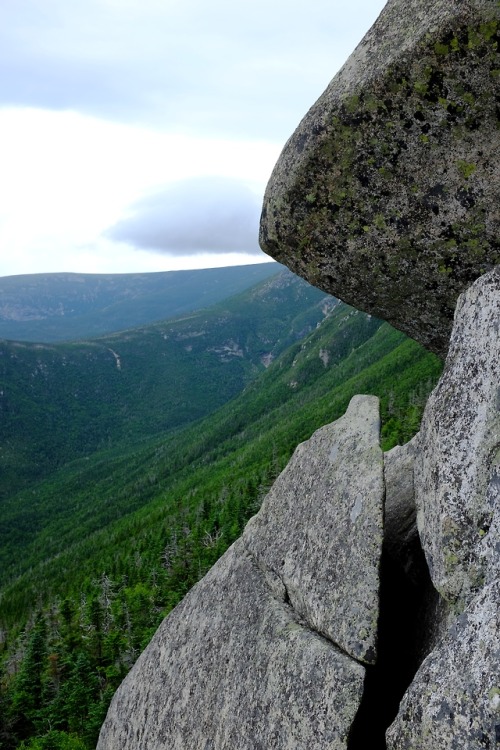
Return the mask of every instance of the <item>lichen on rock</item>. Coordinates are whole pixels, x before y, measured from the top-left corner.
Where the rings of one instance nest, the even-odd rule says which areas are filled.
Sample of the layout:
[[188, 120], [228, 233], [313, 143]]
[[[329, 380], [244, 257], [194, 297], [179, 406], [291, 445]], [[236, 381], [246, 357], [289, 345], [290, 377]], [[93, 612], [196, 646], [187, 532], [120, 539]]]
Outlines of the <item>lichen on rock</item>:
[[444, 598], [461, 608], [487, 581], [500, 577], [500, 550], [498, 529], [500, 512], [500, 271], [500, 267], [476, 281], [459, 299], [448, 356], [442, 377], [428, 400], [422, 421], [419, 452], [416, 459], [415, 476], [417, 515], [420, 534], [433, 582]]
[[483, 589], [454, 623], [445, 638], [423, 662], [401, 703], [399, 715], [387, 733], [387, 750], [495, 750], [500, 740], [500, 642], [498, 636], [500, 629], [500, 580]]
[[[164, 621], [151, 642], [115, 694], [100, 734], [97, 750], [228, 750], [348, 750], [350, 730], [362, 699], [366, 667], [360, 661], [373, 659], [378, 611], [378, 563], [380, 558], [383, 490], [382, 455], [378, 442], [379, 425], [378, 400], [371, 396], [354, 398], [344, 418], [322, 429], [299, 447], [288, 468], [279, 478], [255, 521]], [[284, 559], [283, 570], [276, 562]], [[341, 546], [353, 552], [342, 553]]]
[[431, 4], [420, 0], [389, 0], [378, 20], [286, 144], [269, 182], [262, 211], [260, 240], [262, 249], [314, 284], [353, 305], [386, 320], [441, 356], [446, 353], [456, 299], [464, 288], [500, 262], [499, 217], [500, 194], [499, 145], [500, 8], [496, 0], [437, 0]]

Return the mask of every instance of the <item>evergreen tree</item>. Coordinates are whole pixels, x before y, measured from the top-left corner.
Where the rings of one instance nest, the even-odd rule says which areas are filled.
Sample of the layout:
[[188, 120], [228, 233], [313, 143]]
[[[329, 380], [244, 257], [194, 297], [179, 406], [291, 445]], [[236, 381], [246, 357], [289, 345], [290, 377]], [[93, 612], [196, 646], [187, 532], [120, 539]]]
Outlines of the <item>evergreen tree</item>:
[[47, 632], [46, 621], [42, 614], [38, 614], [27, 645], [26, 652], [18, 673], [14, 681], [11, 697], [11, 712], [13, 720], [14, 730], [21, 738], [29, 736], [35, 728], [39, 729], [43, 724], [43, 713], [46, 683], [47, 653]]

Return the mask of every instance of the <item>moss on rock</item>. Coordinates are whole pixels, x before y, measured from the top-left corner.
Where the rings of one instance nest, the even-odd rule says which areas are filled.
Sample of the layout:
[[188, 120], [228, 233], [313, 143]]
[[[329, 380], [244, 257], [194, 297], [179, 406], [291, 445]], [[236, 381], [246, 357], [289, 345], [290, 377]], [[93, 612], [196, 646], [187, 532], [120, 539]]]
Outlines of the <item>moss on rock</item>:
[[473, 280], [500, 262], [500, 242], [498, 237], [499, 175], [497, 154], [500, 143], [500, 92], [498, 88], [500, 8], [493, 0], [436, 1], [431, 9], [423, 0], [390, 0], [381, 16], [288, 142], [276, 166], [267, 189], [261, 221], [261, 245], [265, 251], [329, 293], [385, 319], [442, 356], [446, 353], [456, 299]]

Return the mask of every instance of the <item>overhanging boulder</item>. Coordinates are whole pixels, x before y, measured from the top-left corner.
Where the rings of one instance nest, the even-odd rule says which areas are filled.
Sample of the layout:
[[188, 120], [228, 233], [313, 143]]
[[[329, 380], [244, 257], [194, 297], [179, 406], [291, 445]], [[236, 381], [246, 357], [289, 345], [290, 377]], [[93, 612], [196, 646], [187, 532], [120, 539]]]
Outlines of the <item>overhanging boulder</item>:
[[270, 180], [264, 201], [260, 238], [262, 249], [316, 286], [361, 309], [386, 320], [438, 354], [446, 354], [457, 296], [476, 279], [500, 262], [499, 217], [500, 208], [499, 49], [500, 7], [494, 0], [389, 0], [381, 16], [286, 144]]

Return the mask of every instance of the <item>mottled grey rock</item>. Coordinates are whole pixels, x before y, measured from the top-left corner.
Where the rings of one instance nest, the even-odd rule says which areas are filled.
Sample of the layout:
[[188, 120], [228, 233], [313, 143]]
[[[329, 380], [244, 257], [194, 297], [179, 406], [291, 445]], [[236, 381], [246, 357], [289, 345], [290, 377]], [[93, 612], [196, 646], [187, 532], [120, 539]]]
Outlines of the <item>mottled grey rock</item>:
[[382, 545], [384, 484], [383, 477], [383, 456], [379, 443], [380, 422], [377, 397], [371, 396], [355, 396], [341, 419], [316, 431], [309, 441], [298, 446], [287, 467], [276, 481], [259, 512], [247, 525], [243, 539], [261, 567], [285, 590], [293, 608], [317, 631], [336, 643], [352, 657], [372, 664], [376, 657], [376, 640], [379, 604], [379, 569]]
[[346, 750], [349, 729], [358, 708], [363, 688], [364, 668], [310, 629], [284, 601], [271, 592], [258, 566], [239, 539], [164, 622], [116, 693], [101, 731], [97, 750], [291, 750]]
[[497, 96], [500, 65], [499, 37], [500, 5], [492, 0], [389, 0], [381, 16], [286, 144], [269, 182], [263, 206], [260, 241], [265, 251], [320, 288], [361, 309], [387, 320], [441, 356], [446, 352], [457, 297], [472, 281], [500, 262], [499, 222], [500, 184]]
[[378, 399], [372, 396], [353, 397], [344, 418], [317, 431], [310, 440], [298, 447], [290, 463], [277, 480], [257, 517], [249, 523], [242, 538], [231, 548], [167, 618], [116, 693], [101, 731], [97, 750], [291, 750], [347, 750], [349, 732], [362, 698], [365, 668], [357, 659], [370, 661], [374, 659], [378, 613], [378, 573], [382, 541], [383, 465], [379, 443]]
[[496, 269], [478, 280], [459, 298], [448, 357], [442, 377], [428, 400], [421, 425], [420, 446], [415, 465], [415, 479], [417, 518], [421, 539], [434, 585], [447, 600], [461, 605], [489, 579], [500, 576], [500, 537], [498, 533], [500, 500], [500, 269]]
[[443, 641], [423, 662], [401, 703], [398, 715], [387, 734], [387, 750], [494, 750], [500, 742], [500, 582], [498, 581], [484, 588], [463, 614], [458, 617]]
[[398, 445], [384, 454], [385, 500], [384, 535], [384, 548], [393, 560], [397, 561], [407, 575], [411, 578], [418, 578], [418, 572], [415, 567], [420, 568], [421, 561], [420, 556], [415, 560], [416, 550], [420, 548], [416, 518], [415, 494], [414, 485], [414, 470], [415, 456], [418, 449], [418, 434], [412, 440], [403, 446]]

